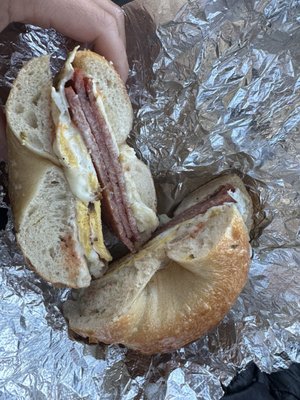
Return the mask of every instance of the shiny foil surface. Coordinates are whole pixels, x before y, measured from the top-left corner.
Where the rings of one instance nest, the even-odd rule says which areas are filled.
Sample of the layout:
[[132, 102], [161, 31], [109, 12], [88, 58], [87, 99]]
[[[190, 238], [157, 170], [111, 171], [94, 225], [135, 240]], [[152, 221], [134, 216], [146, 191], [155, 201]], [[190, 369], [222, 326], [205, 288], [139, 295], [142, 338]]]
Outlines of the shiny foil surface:
[[[85, 399], [146, 399], [168, 400], [219, 399], [223, 393], [222, 387], [252, 359], [267, 373], [289, 365], [293, 361], [300, 361], [300, 235], [300, 2], [296, 0], [224, 0], [204, 1], [188, 1], [173, 19], [159, 26], [139, 4], [126, 5], [128, 46], [131, 68], [128, 86], [136, 117], [129, 141], [151, 169], [155, 179], [161, 213], [168, 213], [191, 190], [223, 171], [237, 170], [249, 186], [255, 205], [254, 228], [251, 234], [253, 254], [248, 283], [233, 308], [216, 329], [197, 341], [173, 353], [149, 357], [141, 356], [121, 346], [90, 345], [69, 339], [66, 323], [60, 310], [70, 291], [66, 289], [55, 289], [28, 269], [16, 244], [12, 220], [5, 189], [7, 182], [3, 164], [0, 173], [1, 210], [9, 219], [0, 232], [0, 364], [0, 399], [10, 400], [37, 399]], [[11, 84], [23, 62], [34, 56], [52, 53], [53, 72], [57, 71], [67, 53], [75, 44], [53, 31], [15, 24], [0, 35], [0, 96], [4, 105]]]

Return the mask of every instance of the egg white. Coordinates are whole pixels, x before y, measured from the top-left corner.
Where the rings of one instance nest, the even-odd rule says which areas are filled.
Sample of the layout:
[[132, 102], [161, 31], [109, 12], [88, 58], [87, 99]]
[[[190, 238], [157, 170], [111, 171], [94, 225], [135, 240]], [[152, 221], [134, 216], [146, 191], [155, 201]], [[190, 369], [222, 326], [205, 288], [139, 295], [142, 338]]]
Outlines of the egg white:
[[76, 199], [76, 218], [78, 229], [79, 241], [83, 249], [90, 268], [91, 273], [96, 276], [100, 273], [104, 266], [98, 255], [103, 259], [107, 261], [111, 261], [111, 256], [105, 246], [103, 237], [101, 219], [101, 207], [99, 199], [101, 195], [101, 190], [96, 172], [91, 157], [78, 129], [73, 123], [70, 116], [68, 108], [68, 103], [65, 94], [65, 85], [68, 80], [72, 79], [74, 71], [72, 65], [77, 49], [77, 47], [69, 56], [60, 77], [58, 89], [52, 88], [52, 114], [56, 130], [53, 145], [53, 149], [59, 160], [63, 169], [71, 190]]

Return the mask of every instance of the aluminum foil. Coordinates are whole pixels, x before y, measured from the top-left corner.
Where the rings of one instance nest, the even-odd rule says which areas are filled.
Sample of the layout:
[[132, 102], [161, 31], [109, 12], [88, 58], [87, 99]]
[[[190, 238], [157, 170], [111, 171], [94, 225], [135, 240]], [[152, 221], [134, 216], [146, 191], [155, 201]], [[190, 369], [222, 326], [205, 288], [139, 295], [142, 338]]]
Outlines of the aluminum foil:
[[[130, 141], [140, 155], [151, 167], [157, 187], [161, 212], [169, 212], [186, 193], [223, 170], [235, 169], [245, 177], [255, 200], [255, 228], [252, 233], [253, 259], [247, 284], [234, 307], [216, 329], [197, 341], [171, 354], [148, 357], [141, 356], [120, 346], [89, 345], [69, 339], [66, 324], [59, 309], [70, 291], [55, 289], [26, 268], [15, 241], [11, 214], [5, 195], [6, 176], [2, 165], [0, 211], [8, 215], [8, 222], [0, 232], [1, 263], [0, 268], [0, 399], [168, 399], [219, 399], [223, 393], [222, 387], [252, 359], [265, 371], [270, 372], [300, 360], [299, 334], [300, 330], [300, 235], [300, 112], [300, 2], [296, 0], [216, 0], [207, 2], [198, 0], [188, 2], [173, 19], [161, 25], [156, 25], [144, 9], [132, 3], [127, 8], [128, 53], [131, 61], [131, 71], [128, 86], [136, 117]], [[58, 35], [56, 31], [13, 25], [0, 36], [0, 92], [3, 105], [12, 81], [24, 60], [49, 52], [53, 54], [53, 69], [56, 70], [74, 43]]]

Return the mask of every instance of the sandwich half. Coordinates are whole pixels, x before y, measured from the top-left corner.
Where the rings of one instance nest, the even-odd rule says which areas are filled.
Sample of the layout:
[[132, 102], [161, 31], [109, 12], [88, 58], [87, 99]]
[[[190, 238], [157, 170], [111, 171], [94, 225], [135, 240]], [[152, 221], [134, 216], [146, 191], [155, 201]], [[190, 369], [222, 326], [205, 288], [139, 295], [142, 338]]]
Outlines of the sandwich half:
[[113, 233], [131, 252], [135, 252], [150, 236], [159, 223], [156, 214], [156, 195], [151, 174], [147, 166], [137, 158], [133, 149], [125, 143], [133, 122], [133, 112], [124, 84], [110, 63], [100, 56], [90, 51], [80, 51], [76, 48], [69, 56], [54, 85], [50, 70], [50, 60], [48, 56], [32, 59], [20, 71], [12, 88], [6, 105], [9, 178], [9, 191], [15, 223], [17, 239], [29, 265], [46, 280], [57, 285], [77, 288], [89, 286], [92, 277], [98, 277], [103, 274], [112, 258], [103, 235], [102, 220]]
[[75, 300], [68, 300], [64, 306], [64, 314], [69, 324], [70, 330], [92, 342], [119, 343], [145, 354], [151, 354], [175, 350], [195, 340], [219, 323], [232, 306], [246, 283], [250, 257], [249, 231], [252, 223], [252, 204], [251, 199], [241, 179], [235, 175], [224, 175], [202, 187], [187, 197], [178, 207], [172, 220], [157, 230], [152, 239], [139, 252], [112, 263], [110, 269], [106, 275], [92, 282], [89, 288], [76, 293]]

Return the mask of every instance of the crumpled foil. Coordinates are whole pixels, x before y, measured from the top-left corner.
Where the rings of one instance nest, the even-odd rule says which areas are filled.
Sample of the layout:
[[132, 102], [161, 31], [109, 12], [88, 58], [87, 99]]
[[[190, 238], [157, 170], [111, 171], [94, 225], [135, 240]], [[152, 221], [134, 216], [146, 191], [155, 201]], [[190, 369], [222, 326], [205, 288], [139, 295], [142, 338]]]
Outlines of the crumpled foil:
[[[66, 324], [59, 308], [70, 290], [56, 289], [43, 281], [27, 268], [16, 244], [11, 215], [3, 187], [1, 193], [0, 211], [8, 214], [8, 222], [0, 232], [1, 267], [0, 272], [0, 399], [133, 399], [218, 399], [223, 395], [222, 385], [227, 385], [234, 375], [253, 359], [263, 371], [271, 372], [300, 359], [299, 333], [300, 329], [300, 237], [299, 233], [300, 221], [300, 4], [298, 0], [227, 0], [202, 1], [189, 1], [171, 21], [157, 27], [143, 8], [132, 3], [127, 8], [128, 55], [132, 63], [128, 86], [136, 117], [130, 141], [140, 157], [151, 166], [158, 192], [160, 212], [169, 212], [187, 192], [224, 170], [233, 169], [239, 171], [248, 183], [255, 201], [255, 227], [252, 233], [253, 258], [248, 283], [233, 308], [216, 329], [197, 341], [173, 353], [149, 357], [141, 356], [121, 346], [89, 345], [69, 339]], [[0, 40], [0, 92], [3, 105], [13, 79], [24, 60], [46, 53], [53, 53], [53, 67], [55, 71], [74, 44], [53, 31], [14, 24], [2, 34]], [[1, 169], [1, 183], [5, 187], [5, 172]]]

